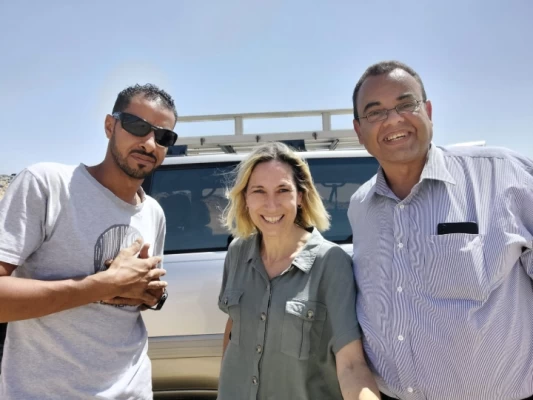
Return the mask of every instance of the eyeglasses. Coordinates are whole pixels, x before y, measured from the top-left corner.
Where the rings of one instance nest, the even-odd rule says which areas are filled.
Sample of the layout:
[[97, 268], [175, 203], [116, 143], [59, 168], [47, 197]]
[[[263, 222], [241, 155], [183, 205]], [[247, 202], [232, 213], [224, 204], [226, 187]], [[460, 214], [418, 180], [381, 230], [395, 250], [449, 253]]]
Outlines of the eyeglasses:
[[154, 132], [155, 142], [159, 145], [166, 147], [173, 146], [178, 138], [177, 134], [171, 130], [154, 126], [145, 120], [135, 115], [123, 112], [116, 112], [111, 115], [116, 119], [120, 121], [124, 130], [137, 137], [143, 137], [147, 135], [152, 131]]
[[412, 100], [414, 101], [405, 102], [400, 104], [393, 108], [389, 109], [383, 109], [379, 110], [371, 111], [364, 116], [359, 117], [362, 118], [366, 118], [369, 123], [372, 123], [385, 120], [388, 118], [388, 113], [393, 110], [396, 110], [397, 114], [413, 113], [419, 110], [422, 101], [418, 100]]

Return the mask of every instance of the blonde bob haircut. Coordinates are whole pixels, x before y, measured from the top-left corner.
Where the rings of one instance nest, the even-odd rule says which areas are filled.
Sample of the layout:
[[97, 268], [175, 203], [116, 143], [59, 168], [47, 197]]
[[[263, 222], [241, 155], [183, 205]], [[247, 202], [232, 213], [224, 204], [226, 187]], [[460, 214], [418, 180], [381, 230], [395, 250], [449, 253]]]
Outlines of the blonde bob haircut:
[[298, 192], [302, 194], [302, 206], [298, 208], [295, 223], [304, 228], [316, 227], [320, 232], [328, 229], [330, 225], [330, 217], [324, 206], [319, 194], [315, 186], [307, 163], [286, 145], [279, 142], [272, 142], [255, 147], [249, 156], [240, 162], [236, 169], [233, 185], [226, 193], [228, 203], [222, 215], [222, 223], [231, 233], [235, 237], [246, 238], [258, 232], [248, 213], [245, 197], [249, 179], [254, 169], [258, 164], [271, 161], [280, 161], [290, 166], [293, 172], [293, 178]]

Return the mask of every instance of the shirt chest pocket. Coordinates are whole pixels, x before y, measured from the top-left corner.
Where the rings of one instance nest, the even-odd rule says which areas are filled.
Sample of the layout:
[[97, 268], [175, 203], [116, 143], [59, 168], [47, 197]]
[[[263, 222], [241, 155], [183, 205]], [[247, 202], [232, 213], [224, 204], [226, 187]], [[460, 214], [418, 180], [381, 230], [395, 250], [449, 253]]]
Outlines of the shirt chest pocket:
[[462, 234], [440, 235], [430, 236], [424, 245], [424, 261], [422, 266], [424, 279], [424, 289], [437, 298], [450, 299], [485, 301], [489, 294], [489, 285], [484, 261], [483, 240], [482, 235]]
[[219, 307], [229, 315], [232, 320], [232, 327], [230, 336], [231, 336], [230, 342], [239, 345], [241, 326], [241, 299], [243, 294], [243, 290], [227, 290], [221, 298], [219, 303]]
[[322, 333], [327, 314], [326, 306], [318, 302], [309, 300], [291, 299], [286, 302], [282, 329], [281, 348], [282, 353], [296, 358], [300, 360], [307, 360], [313, 352], [313, 349], [319, 346]]

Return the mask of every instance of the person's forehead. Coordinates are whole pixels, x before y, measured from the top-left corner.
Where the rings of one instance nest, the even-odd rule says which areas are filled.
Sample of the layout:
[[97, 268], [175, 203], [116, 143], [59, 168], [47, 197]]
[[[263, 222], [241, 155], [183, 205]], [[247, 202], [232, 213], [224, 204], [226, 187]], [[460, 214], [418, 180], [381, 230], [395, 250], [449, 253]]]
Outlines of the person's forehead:
[[250, 181], [263, 181], [268, 178], [279, 180], [286, 180], [292, 183], [292, 172], [291, 167], [287, 164], [283, 162], [275, 160], [263, 162], [256, 165], [254, 169], [251, 174]]
[[422, 96], [420, 85], [414, 77], [407, 72], [401, 69], [396, 69], [388, 73], [376, 76], [371, 76], [366, 79], [361, 86], [358, 103], [361, 107], [365, 107], [367, 103], [376, 101], [379, 102], [383, 97], [394, 96], [396, 97], [407, 93], [411, 93], [419, 97]]
[[132, 98], [128, 106], [125, 111], [144, 119], [154, 125], [160, 127], [169, 129], [173, 129], [175, 122], [174, 112], [168, 108], [162, 101], [161, 99], [147, 99], [143, 94], [138, 94]]

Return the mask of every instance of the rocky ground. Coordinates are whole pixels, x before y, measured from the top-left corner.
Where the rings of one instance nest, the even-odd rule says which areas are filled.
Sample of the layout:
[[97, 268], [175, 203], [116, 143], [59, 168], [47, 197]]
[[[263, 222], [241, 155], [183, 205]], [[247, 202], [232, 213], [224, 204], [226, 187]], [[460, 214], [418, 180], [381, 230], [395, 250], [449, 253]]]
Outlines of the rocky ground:
[[12, 180], [14, 177], [15, 176], [5, 175], [0, 175], [0, 199], [2, 198], [9, 184]]

